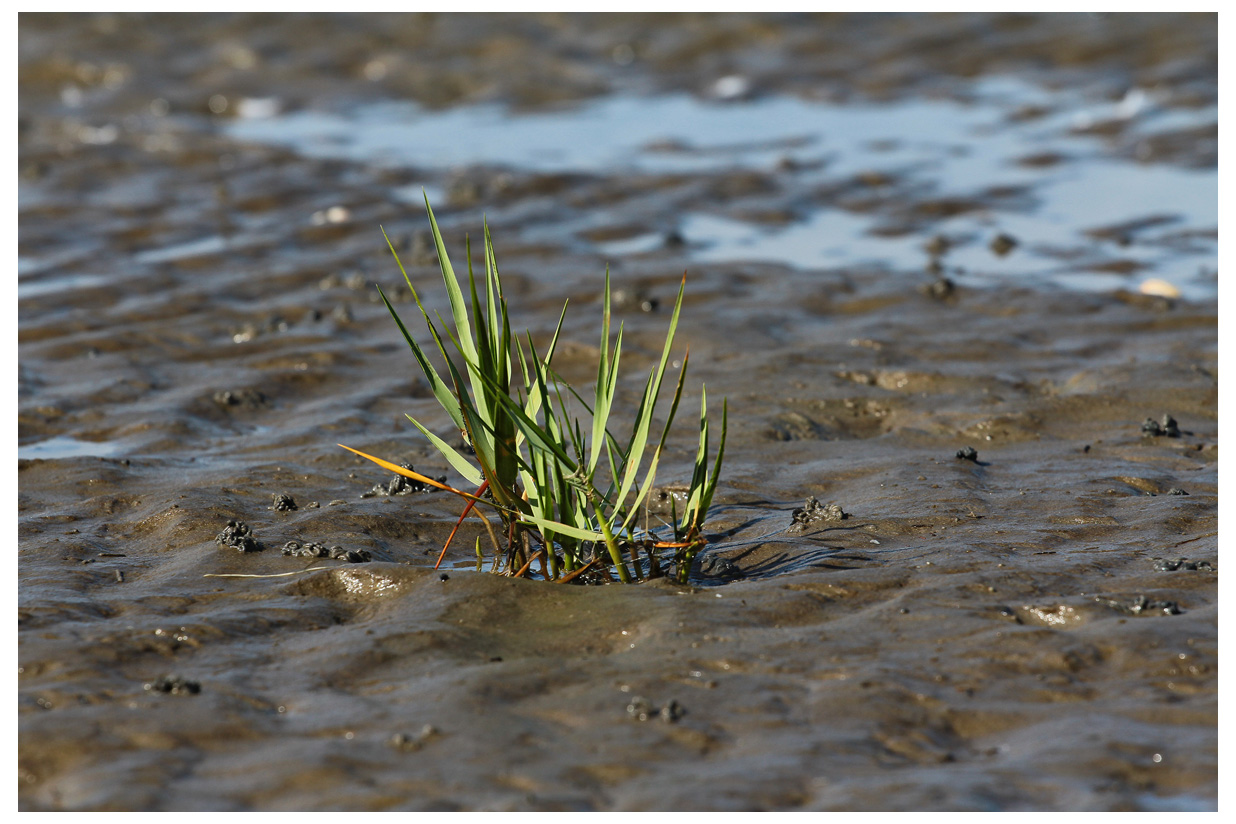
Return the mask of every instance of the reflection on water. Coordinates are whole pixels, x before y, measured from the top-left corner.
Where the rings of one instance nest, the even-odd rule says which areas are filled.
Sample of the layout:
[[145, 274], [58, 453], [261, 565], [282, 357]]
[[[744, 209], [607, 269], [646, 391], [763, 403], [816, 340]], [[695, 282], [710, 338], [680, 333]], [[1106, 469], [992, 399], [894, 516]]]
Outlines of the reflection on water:
[[423, 207], [426, 196], [431, 204], [446, 202], [446, 195], [441, 188], [429, 185], [414, 184], [394, 188], [391, 192], [392, 196], [400, 202], [415, 206]]
[[1138, 795], [1137, 800], [1139, 808], [1148, 812], [1202, 812], [1215, 810], [1215, 806], [1213, 801], [1196, 794], [1185, 793], [1173, 795], [1158, 795], [1149, 792]]
[[[303, 111], [260, 120], [236, 120], [228, 128], [235, 138], [289, 146], [304, 154], [430, 170], [482, 164], [534, 172], [712, 174], [740, 169], [788, 174], [805, 193], [857, 175], [879, 172], [902, 192], [929, 199], [968, 198], [980, 202], [955, 216], [933, 219], [930, 230], [958, 239], [947, 259], [949, 277], [979, 285], [1013, 277], [1105, 290], [1114, 282], [1131, 289], [1151, 274], [1171, 280], [1192, 298], [1214, 295], [1217, 264], [1217, 171], [1110, 159], [1099, 139], [1083, 130], [1103, 121], [1126, 124], [1130, 139], [1214, 123], [1216, 108], [1166, 109], [1149, 93], [1135, 88], [1118, 101], [1096, 104], [1068, 91], [1046, 90], [1009, 78], [989, 78], [973, 85], [970, 102], [916, 99], [889, 103], [827, 104], [780, 96], [719, 105], [681, 94], [649, 98], [615, 96], [556, 112], [514, 113], [492, 103], [431, 112], [409, 103], [381, 103], [344, 113]], [[900, 269], [923, 267], [922, 237], [887, 227], [888, 210], [858, 213], [825, 203], [808, 202], [793, 225], [770, 228], [705, 214], [687, 214], [680, 229], [697, 261], [767, 261], [805, 267], [837, 266], [865, 262]], [[1119, 244], [1087, 237], [1085, 231], [1151, 216], [1166, 215], [1168, 222]], [[619, 256], [654, 252], [661, 243], [650, 235], [596, 245], [601, 254]], [[1000, 232], [1013, 234], [1020, 248], [1008, 257], [993, 255], [987, 243]], [[1105, 268], [1114, 257], [1137, 278], [1113, 277]], [[420, 186], [401, 188], [400, 199], [420, 202]], [[983, 203], [984, 193], [1004, 190], [1015, 195]], [[1026, 157], [1051, 157], [1051, 163], [1021, 163]], [[1016, 116], [1032, 106], [1034, 117]], [[1188, 232], [1188, 245], [1173, 241]]]
[[121, 443], [110, 441], [85, 441], [66, 436], [57, 436], [46, 440], [18, 446], [18, 459], [40, 459], [47, 460], [80, 457], [113, 457], [124, 452]]
[[103, 286], [108, 284], [109, 279], [102, 275], [80, 274], [70, 274], [58, 276], [46, 277], [35, 280], [18, 280], [18, 300], [31, 298], [79, 289]]
[[143, 263], [159, 263], [193, 257], [217, 254], [224, 251], [228, 248], [228, 240], [221, 236], [213, 235], [191, 241], [144, 251], [135, 255], [135, 259]]

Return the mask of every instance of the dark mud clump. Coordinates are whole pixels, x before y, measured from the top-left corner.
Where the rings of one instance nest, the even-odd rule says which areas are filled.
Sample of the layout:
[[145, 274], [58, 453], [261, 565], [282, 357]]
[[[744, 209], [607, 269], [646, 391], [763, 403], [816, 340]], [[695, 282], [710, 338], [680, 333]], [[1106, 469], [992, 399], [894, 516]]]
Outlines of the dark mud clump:
[[746, 577], [746, 573], [730, 559], [715, 555], [708, 555], [702, 559], [699, 565], [699, 574], [704, 577], [725, 581], [732, 581]]
[[[433, 492], [436, 488], [429, 484], [395, 473], [388, 482], [375, 484], [371, 490], [362, 494], [361, 498], [380, 497], [391, 497]], [[405, 463], [400, 466], [410, 471], [414, 471], [413, 464]], [[440, 483], [446, 483], [446, 475], [435, 479]]]
[[1141, 429], [1144, 437], [1164, 437], [1179, 438], [1182, 434], [1175, 419], [1169, 414], [1164, 414], [1160, 421], [1156, 421], [1152, 418], [1147, 418], [1143, 423]]
[[242, 521], [234, 520], [229, 520], [226, 526], [215, 538], [215, 542], [222, 547], [232, 548], [244, 553], [260, 552], [263, 548], [262, 543], [257, 540], [250, 526]]
[[964, 460], [978, 463], [978, 454], [976, 449], [971, 446], [967, 446], [960, 449], [955, 453], [955, 457], [960, 460]]
[[1125, 614], [1135, 616], [1158, 615], [1178, 615], [1183, 613], [1176, 601], [1151, 599], [1144, 595], [1138, 595], [1126, 600], [1105, 598], [1101, 596], [1096, 596], [1095, 601]]
[[849, 517], [839, 505], [833, 504], [824, 505], [812, 495], [806, 501], [804, 506], [793, 510], [791, 518], [790, 532], [801, 532], [817, 524], [841, 522]]
[[281, 555], [293, 557], [326, 558], [337, 560], [341, 560], [351, 563], [360, 563], [367, 562], [373, 559], [367, 550], [346, 549], [338, 545], [328, 547], [320, 543], [314, 542], [302, 542], [293, 540], [285, 543], [281, 550]]
[[626, 709], [628, 716], [637, 721], [647, 721], [657, 718], [667, 723], [675, 723], [686, 715], [686, 709], [676, 700], [672, 700], [667, 704], [659, 708], [646, 698], [642, 697], [635, 697], [628, 702]]
[[222, 390], [217, 392], [212, 396], [215, 403], [225, 408], [238, 407], [245, 409], [258, 409], [264, 407], [268, 404], [268, 400], [264, 393], [258, 390], [245, 388], [238, 390]]

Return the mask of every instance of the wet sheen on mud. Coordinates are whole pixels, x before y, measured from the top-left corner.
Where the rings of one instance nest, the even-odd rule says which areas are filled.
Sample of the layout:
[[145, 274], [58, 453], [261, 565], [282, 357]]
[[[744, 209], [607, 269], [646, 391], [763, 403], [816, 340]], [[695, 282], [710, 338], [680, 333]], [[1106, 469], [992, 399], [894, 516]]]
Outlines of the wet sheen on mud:
[[[20, 16], [18, 343], [19, 805], [28, 810], [764, 810], [1194, 810], [1217, 806], [1217, 49], [1214, 16], [646, 17], [210, 17]], [[730, 435], [709, 538], [689, 585], [563, 586], [476, 573], [477, 522], [466, 522], [441, 570], [431, 568], [461, 506], [446, 494], [403, 489], [337, 442], [442, 476], [450, 471], [404, 413], [455, 437], [372, 286], [380, 282], [410, 321], [416, 311], [377, 229], [385, 226], [431, 312], [447, 309], [420, 200], [427, 191], [460, 268], [464, 238], [488, 219], [516, 319], [545, 340], [570, 299], [556, 367], [581, 389], [595, 376], [601, 278], [608, 264], [625, 341], [621, 412], [635, 409], [684, 269], [689, 277], [678, 341], [692, 350], [687, 384], [729, 399]], [[695, 455], [686, 422], [662, 462], [650, 517], [666, 517]]]

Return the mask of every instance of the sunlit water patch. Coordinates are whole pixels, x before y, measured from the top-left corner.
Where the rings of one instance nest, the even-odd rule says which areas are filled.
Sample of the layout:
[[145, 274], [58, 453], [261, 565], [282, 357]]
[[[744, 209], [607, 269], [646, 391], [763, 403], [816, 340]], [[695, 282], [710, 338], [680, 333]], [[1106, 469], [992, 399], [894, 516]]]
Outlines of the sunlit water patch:
[[[949, 277], [986, 286], [1008, 278], [1091, 289], [1134, 288], [1150, 276], [1168, 280], [1192, 298], [1214, 295], [1217, 266], [1217, 170], [1117, 159], [1087, 128], [1099, 122], [1123, 123], [1127, 140], [1215, 123], [1217, 110], [1166, 108], [1150, 93], [1134, 89], [1121, 100], [1095, 103], [1074, 92], [1042, 89], [1007, 77], [974, 83], [969, 101], [915, 99], [888, 103], [832, 104], [776, 96], [722, 104], [683, 95], [653, 97], [613, 96], [563, 110], [517, 114], [495, 104], [430, 111], [409, 103], [381, 103], [345, 112], [301, 111], [267, 118], [236, 120], [228, 128], [234, 138], [291, 147], [306, 155], [401, 167], [443, 170], [478, 165], [544, 173], [712, 175], [741, 168], [792, 177], [788, 184], [803, 192], [876, 171], [919, 198], [980, 200], [995, 189], [1023, 193], [930, 221], [926, 231], [958, 239], [944, 260]], [[870, 262], [896, 269], [920, 269], [925, 265], [922, 231], [889, 232], [887, 211], [849, 212], [840, 205], [815, 202], [792, 224], [769, 228], [708, 214], [687, 214], [678, 228], [699, 262], [755, 260], [815, 268]], [[601, 254], [621, 256], [654, 252], [661, 246], [654, 235], [595, 245]], [[1153, 217], [1166, 218], [1152, 229], [1117, 238], [1095, 236], [1094, 230]], [[1009, 255], [993, 255], [988, 244], [1000, 232], [1016, 238], [1018, 248]], [[400, 191], [399, 200], [419, 201], [419, 186]], [[1055, 157], [1051, 163], [1025, 163], [1026, 157]]]
[[44, 277], [36, 280], [21, 279], [18, 283], [18, 300], [69, 292], [82, 289], [100, 287], [108, 285], [110, 281], [106, 276], [89, 274], [68, 274], [64, 275]]
[[44, 440], [18, 446], [18, 458], [29, 460], [39, 459], [48, 460], [81, 457], [113, 457], [122, 453], [124, 447], [117, 441], [85, 441], [67, 436], [57, 436]]
[[228, 239], [218, 235], [212, 235], [206, 237], [148, 250], [139, 253], [134, 257], [137, 261], [148, 264], [161, 263], [195, 257], [221, 254], [228, 249]]

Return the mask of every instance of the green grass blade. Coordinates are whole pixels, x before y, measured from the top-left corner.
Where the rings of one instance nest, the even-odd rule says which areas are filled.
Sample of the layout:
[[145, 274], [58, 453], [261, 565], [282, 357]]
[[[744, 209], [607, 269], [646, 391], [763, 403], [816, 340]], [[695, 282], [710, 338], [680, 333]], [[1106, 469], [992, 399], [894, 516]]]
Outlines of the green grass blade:
[[596, 394], [596, 404], [593, 411], [592, 450], [589, 463], [589, 470], [594, 471], [608, 433], [608, 423], [612, 410], [616, 391], [618, 372], [621, 356], [623, 329], [621, 324], [603, 384], [599, 383]]
[[664, 450], [665, 445], [682, 396], [689, 360], [689, 350], [684, 358], [671, 405], [661, 436], [646, 474], [645, 480], [638, 491], [635, 498], [630, 502], [627, 516], [619, 531], [626, 531], [634, 521], [645, 498], [651, 489], [659, 459]]
[[701, 496], [699, 511], [701, 517], [700, 524], [702, 525], [702, 519], [707, 513], [712, 501], [719, 479], [723, 460], [727, 430], [728, 404], [727, 400], [723, 400], [723, 413], [720, 437], [717, 454], [712, 472]]
[[416, 420], [409, 415], [405, 415], [409, 421], [428, 438], [435, 447], [459, 474], [469, 483], [479, 487], [484, 480], [482, 473], [475, 467], [459, 452]]
[[[515, 425], [524, 435], [530, 446], [545, 451], [563, 463], [574, 473], [578, 466], [554, 439], [550, 437], [538, 423], [525, 413], [523, 408], [516, 399], [504, 394], [496, 394], [496, 398], [513, 420]], [[535, 367], [536, 357], [533, 352], [532, 360]], [[482, 379], [488, 382], [489, 377], [482, 375]], [[542, 385], [542, 395], [547, 393]]]
[[700, 429], [699, 443], [687, 501], [681, 526], [690, 533], [701, 523], [702, 498], [707, 484], [707, 454], [709, 435], [709, 423], [707, 417], [706, 389], [702, 387], [701, 398]]
[[[515, 347], [520, 363], [525, 386], [528, 387], [528, 395], [524, 410], [526, 415], [530, 418], [535, 419], [540, 410], [543, 399], [538, 385], [529, 370], [522, 345]], [[545, 359], [536, 361], [542, 368], [549, 372], [549, 364], [555, 351], [565, 316], [566, 308], [565, 303], [548, 347]], [[535, 350], [529, 333], [528, 342], [535, 358]]]
[[460, 285], [449, 259], [441, 233], [426, 194], [425, 202], [441, 271], [451, 307], [455, 327], [459, 334], [458, 342], [461, 352], [469, 362], [476, 362], [477, 355], [473, 341], [474, 337], [468, 316], [467, 308]]
[[610, 377], [610, 342], [611, 308], [610, 275], [607, 266], [604, 279], [601, 341], [593, 410], [592, 448], [588, 464], [589, 472], [593, 471], [599, 458], [604, 439], [605, 426], [609, 413], [613, 394], [608, 391], [612, 384]]
[[380, 227], [384, 237], [400, 271], [404, 278], [406, 283], [411, 291], [416, 302], [420, 305], [419, 297], [404, 267], [392, 242], [385, 232], [384, 227]]
[[523, 513], [522, 518], [534, 524], [543, 530], [548, 529], [578, 540], [598, 542], [603, 542], [605, 537], [602, 531], [584, 529], [556, 521], [551, 520], [532, 514]]
[[[465, 358], [476, 411], [486, 430], [493, 433], [494, 456], [494, 472], [500, 478], [507, 479], [512, 478], [509, 450], [505, 448], [506, 438], [501, 416], [497, 410], [497, 400], [491, 396], [496, 392], [509, 392], [509, 388], [498, 374], [495, 365], [495, 355], [490, 345], [492, 338], [488, 326], [490, 320], [481, 311], [471, 253], [470, 238], [465, 237], [468, 289], [471, 305], [471, 318], [477, 329], [460, 326], [458, 313], [455, 314], [455, 334], [451, 335], [452, 342]], [[492, 388], [481, 379], [481, 375], [489, 376], [494, 382]], [[469, 346], [476, 357], [469, 357]]]
[[488, 324], [492, 335], [492, 346], [498, 357], [496, 364], [499, 373], [509, 375], [511, 365], [509, 358], [511, 339], [508, 310], [502, 287], [491, 235], [486, 221], [483, 225], [486, 268], [486, 291]]
[[634, 481], [645, 449], [658, 394], [669, 356], [681, 309], [685, 285], [684, 275], [677, 297], [659, 364], [650, 375], [639, 411], [636, 425], [630, 446], [626, 452], [626, 463], [624, 477], [617, 496], [618, 501], [624, 500]]
[[419, 364], [430, 386], [431, 392], [459, 429], [463, 429], [463, 420], [458, 403], [449, 386], [445, 383], [431, 364], [419, 346], [411, 336], [396, 311], [379, 286], [378, 291], [383, 302], [392, 316]]

